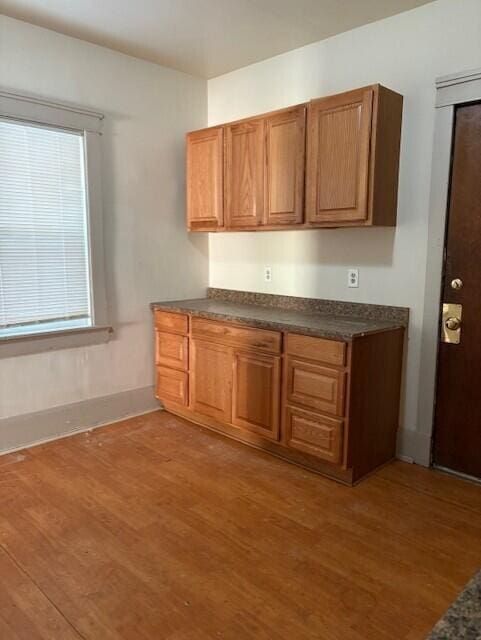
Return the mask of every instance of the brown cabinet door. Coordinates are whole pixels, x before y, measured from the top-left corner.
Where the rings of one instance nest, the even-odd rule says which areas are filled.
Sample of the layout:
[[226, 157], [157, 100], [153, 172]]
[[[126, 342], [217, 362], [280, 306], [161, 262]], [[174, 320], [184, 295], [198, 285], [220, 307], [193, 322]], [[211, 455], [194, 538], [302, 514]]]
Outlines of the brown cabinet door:
[[215, 128], [191, 133], [187, 135], [187, 209], [188, 229], [193, 230], [214, 230], [223, 225], [223, 127]]
[[226, 224], [228, 228], [238, 228], [256, 226], [262, 223], [264, 207], [265, 127], [265, 122], [262, 118], [225, 127], [225, 206]]
[[283, 224], [298, 224], [303, 222], [304, 192], [305, 140], [306, 109], [304, 105], [266, 118], [266, 187], [265, 224], [270, 225]]
[[287, 402], [296, 404], [321, 411], [333, 415], [342, 416], [344, 412], [344, 401], [346, 374], [342, 371], [298, 360], [288, 357], [287, 364]]
[[193, 411], [216, 419], [223, 422], [231, 422], [232, 369], [232, 352], [230, 348], [223, 345], [192, 339], [190, 345], [190, 407]]
[[280, 371], [280, 357], [265, 355], [249, 352], [234, 352], [233, 381], [233, 401], [232, 424], [274, 440], [279, 440]]
[[335, 464], [341, 464], [343, 455], [343, 422], [339, 420], [308, 411], [289, 406], [286, 409], [285, 432], [285, 441], [288, 446]]
[[308, 223], [346, 223], [366, 220], [368, 216], [370, 147], [373, 94], [373, 88], [368, 88], [310, 102], [308, 110], [306, 188], [306, 217]]

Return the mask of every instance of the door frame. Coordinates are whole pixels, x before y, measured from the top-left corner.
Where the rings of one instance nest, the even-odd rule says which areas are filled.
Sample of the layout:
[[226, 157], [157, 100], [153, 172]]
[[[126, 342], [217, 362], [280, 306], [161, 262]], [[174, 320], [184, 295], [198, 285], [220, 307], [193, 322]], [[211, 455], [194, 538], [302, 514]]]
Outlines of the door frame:
[[424, 443], [419, 461], [427, 466], [432, 464], [438, 357], [440, 328], [440, 316], [445, 245], [447, 225], [448, 200], [450, 184], [451, 161], [454, 133], [454, 116], [456, 106], [467, 103], [481, 101], [481, 69], [440, 77], [436, 81], [435, 120], [433, 148], [429, 213], [427, 254], [421, 352], [417, 421]]

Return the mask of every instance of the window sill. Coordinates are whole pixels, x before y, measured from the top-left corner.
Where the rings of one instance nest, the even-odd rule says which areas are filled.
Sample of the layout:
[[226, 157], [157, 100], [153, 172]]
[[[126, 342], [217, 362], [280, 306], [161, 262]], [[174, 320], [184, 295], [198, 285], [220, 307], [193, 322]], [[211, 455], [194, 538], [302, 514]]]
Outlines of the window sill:
[[0, 358], [5, 358], [38, 353], [56, 350], [95, 345], [108, 342], [113, 331], [112, 327], [106, 326], [88, 327], [62, 330], [58, 331], [43, 332], [0, 338]]

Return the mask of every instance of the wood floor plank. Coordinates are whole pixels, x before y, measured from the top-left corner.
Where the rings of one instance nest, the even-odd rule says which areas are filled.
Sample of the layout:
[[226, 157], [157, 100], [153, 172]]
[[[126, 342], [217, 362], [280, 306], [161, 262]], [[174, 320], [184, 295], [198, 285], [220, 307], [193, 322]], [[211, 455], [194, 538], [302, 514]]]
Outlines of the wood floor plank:
[[[447, 476], [400, 462], [390, 465], [351, 489], [210, 432], [165, 413], [157, 412], [0, 458], [0, 549], [7, 560], [24, 569], [22, 584], [9, 564], [3, 575], [0, 553], [0, 638], [111, 640], [293, 640], [422, 640], [481, 563], [481, 489]], [[19, 590], [27, 594], [20, 609], [14, 607]], [[72, 624], [65, 633], [53, 624]]]
[[4, 550], [0, 547], [0, 637], [10, 640], [78, 640], [82, 638], [69, 623]]

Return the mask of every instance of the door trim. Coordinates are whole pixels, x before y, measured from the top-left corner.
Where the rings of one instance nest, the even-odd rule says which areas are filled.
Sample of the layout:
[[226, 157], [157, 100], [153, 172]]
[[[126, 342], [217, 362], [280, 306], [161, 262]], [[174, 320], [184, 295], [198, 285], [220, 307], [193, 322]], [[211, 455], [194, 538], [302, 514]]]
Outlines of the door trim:
[[433, 463], [432, 467], [437, 470], [446, 474], [471, 482], [475, 484], [481, 485], [481, 479], [455, 470], [450, 469], [446, 467], [434, 464]]
[[417, 420], [419, 431], [426, 436], [426, 450], [417, 453], [416, 461], [427, 466], [432, 464], [434, 424], [434, 409], [436, 398], [436, 386], [443, 268], [450, 179], [455, 106], [481, 100], [481, 69], [441, 77], [436, 80], [435, 122], [432, 161], [428, 231], [428, 238], [422, 335]]

